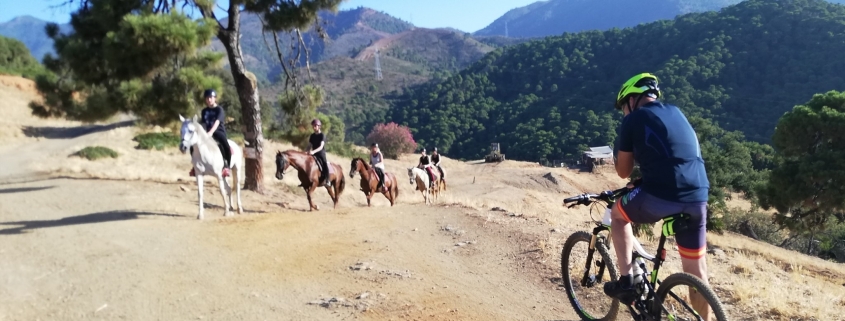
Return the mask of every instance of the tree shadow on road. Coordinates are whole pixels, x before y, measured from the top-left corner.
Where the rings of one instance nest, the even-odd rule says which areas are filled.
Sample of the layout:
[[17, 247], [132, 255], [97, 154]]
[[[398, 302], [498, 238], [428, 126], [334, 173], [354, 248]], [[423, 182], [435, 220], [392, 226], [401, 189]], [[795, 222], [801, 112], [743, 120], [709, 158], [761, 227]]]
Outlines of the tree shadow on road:
[[28, 221], [0, 222], [0, 225], [18, 225], [17, 227], [13, 227], [0, 230], [0, 234], [21, 234], [36, 229], [58, 227], [84, 224], [101, 223], [136, 219], [142, 216], [155, 216], [178, 217], [184, 217], [181, 215], [162, 213], [158, 213], [139, 211], [108, 211], [68, 217], [55, 220]]

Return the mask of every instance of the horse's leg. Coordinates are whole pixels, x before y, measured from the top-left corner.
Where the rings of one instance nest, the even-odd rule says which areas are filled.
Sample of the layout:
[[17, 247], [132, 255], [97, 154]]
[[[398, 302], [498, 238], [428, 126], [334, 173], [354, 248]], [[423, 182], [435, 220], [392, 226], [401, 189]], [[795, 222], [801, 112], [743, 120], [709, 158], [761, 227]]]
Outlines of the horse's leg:
[[[236, 209], [234, 208], [235, 204], [233, 200], [233, 189], [232, 185], [228, 183], [228, 180], [224, 178], [224, 182], [226, 182], [226, 190], [228, 198], [229, 206], [227, 208], [231, 207], [231, 211], [232, 210]], [[234, 175], [233, 172], [232, 175]]]
[[314, 211], [312, 210], [318, 209], [314, 204], [312, 200], [312, 194], [313, 192], [316, 188], [316, 184], [311, 184], [308, 188], [304, 188], [306, 192], [307, 198], [309, 205], [309, 211]]
[[390, 203], [391, 207], [392, 206], [394, 205], [395, 197], [396, 197], [395, 192], [395, 186], [396, 186], [395, 182], [391, 181], [391, 185], [388, 189], [386, 194], [385, 195], [388, 199]]
[[198, 193], [199, 211], [197, 219], [202, 220], [204, 217], [204, 213], [203, 192], [203, 175], [197, 171], [196, 175], [195, 175], [197, 183]]
[[[337, 209], [338, 200], [336, 195], [337, 193], [336, 192], [338, 187], [336, 183], [337, 182], [332, 182], [332, 186], [328, 187], [327, 185], [326, 189], [330, 196], [333, 202], [333, 208]], [[328, 177], [327, 180], [331, 180], [331, 177]]]
[[223, 215], [227, 217], [231, 215], [230, 208], [230, 195], [226, 195], [226, 190], [229, 189], [228, 183], [222, 175], [222, 174], [217, 177], [218, 179], [218, 183], [222, 198], [223, 198], [224, 206], [225, 210]]
[[233, 175], [233, 184], [236, 192], [238, 211], [239, 214], [243, 214], [244, 210], [243, 209], [241, 198], [241, 186], [239, 182], [240, 178], [238, 177], [241, 175], [240, 170], [241, 168], [239, 163], [238, 166], [232, 171]]

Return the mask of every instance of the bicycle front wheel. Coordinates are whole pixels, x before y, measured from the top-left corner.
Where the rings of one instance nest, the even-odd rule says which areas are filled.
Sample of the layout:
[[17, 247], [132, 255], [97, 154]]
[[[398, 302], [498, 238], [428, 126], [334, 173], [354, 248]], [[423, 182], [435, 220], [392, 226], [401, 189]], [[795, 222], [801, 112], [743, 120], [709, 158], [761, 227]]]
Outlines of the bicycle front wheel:
[[589, 253], [589, 246], [592, 235], [582, 230], [571, 235], [565, 242], [562, 250], [561, 259], [562, 278], [568, 298], [576, 312], [582, 320], [599, 320], [604, 321], [615, 320], [619, 309], [619, 301], [604, 294], [603, 287], [603, 282], [615, 280], [619, 277], [615, 264], [611, 259], [607, 248], [603, 242], [596, 242], [595, 251]]
[[708, 321], [712, 320], [727, 321], [728, 319], [721, 303], [711, 288], [696, 276], [688, 273], [676, 273], [669, 276], [659, 284], [656, 294], [653, 310], [658, 320], [676, 320], [681, 321], [690, 320], [701, 320]]

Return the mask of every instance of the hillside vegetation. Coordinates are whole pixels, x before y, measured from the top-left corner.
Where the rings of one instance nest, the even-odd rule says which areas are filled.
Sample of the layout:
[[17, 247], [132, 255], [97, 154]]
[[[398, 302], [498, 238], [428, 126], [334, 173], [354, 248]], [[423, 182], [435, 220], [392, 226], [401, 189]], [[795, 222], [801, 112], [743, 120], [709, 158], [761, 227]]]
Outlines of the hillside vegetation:
[[21, 42], [15, 39], [0, 36], [0, 74], [6, 74], [22, 76], [29, 78], [33, 78], [38, 74], [45, 72], [45, 70], [31, 54], [25, 45]]
[[442, 83], [426, 85], [400, 96], [388, 118], [408, 125], [416, 130], [415, 137], [424, 145], [435, 145], [455, 157], [478, 158], [485, 154], [490, 142], [500, 142], [509, 158], [527, 160], [573, 159], [585, 146], [612, 144], [621, 117], [613, 109], [613, 101], [621, 83], [634, 74], [646, 71], [659, 75], [665, 96], [664, 101], [678, 105], [691, 117], [711, 118], [728, 131], [738, 130], [755, 142], [769, 142], [778, 118], [785, 112], [814, 94], [842, 87], [845, 62], [839, 57], [845, 48], [845, 7], [818, 0], [768, 1], [752, 0], [715, 12], [686, 15], [676, 20], [655, 22], [630, 29], [568, 34], [499, 49]]

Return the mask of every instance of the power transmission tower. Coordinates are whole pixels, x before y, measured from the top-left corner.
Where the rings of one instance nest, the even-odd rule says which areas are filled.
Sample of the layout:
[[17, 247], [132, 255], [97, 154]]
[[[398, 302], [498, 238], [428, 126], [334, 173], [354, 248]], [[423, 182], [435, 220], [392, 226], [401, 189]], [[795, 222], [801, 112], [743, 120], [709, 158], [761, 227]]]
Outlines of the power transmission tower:
[[375, 64], [376, 80], [381, 80], [383, 79], [380, 65], [379, 54], [379, 50], [380, 49], [376, 48], [375, 55]]
[[506, 21], [505, 24], [505, 37], [509, 37], [508, 32], [508, 21]]

